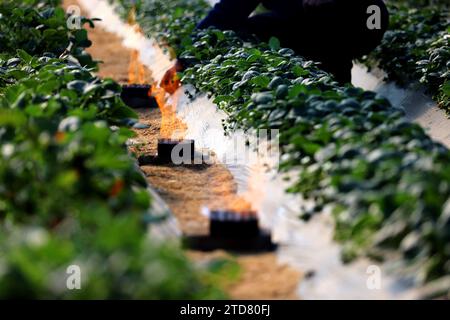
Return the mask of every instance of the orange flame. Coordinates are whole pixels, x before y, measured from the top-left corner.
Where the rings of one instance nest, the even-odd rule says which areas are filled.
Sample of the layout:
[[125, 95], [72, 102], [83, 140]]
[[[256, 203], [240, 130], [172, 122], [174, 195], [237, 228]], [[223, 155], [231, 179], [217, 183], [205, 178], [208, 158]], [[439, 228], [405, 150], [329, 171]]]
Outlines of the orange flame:
[[252, 207], [251, 204], [242, 197], [236, 196], [229, 204], [227, 208], [229, 210], [233, 211], [242, 215], [254, 215], [256, 214], [252, 211]]
[[[221, 195], [221, 199], [214, 203], [209, 205], [210, 210], [225, 210], [236, 214], [242, 216], [257, 216], [257, 213], [253, 210], [252, 206], [244, 197], [233, 194], [228, 194], [225, 192]], [[217, 191], [219, 190], [214, 190]]]
[[[140, 56], [138, 50], [133, 49], [135, 50], [131, 50], [130, 57], [130, 62], [128, 72], [128, 84], [146, 84], [146, 77], [144, 64], [140, 63]], [[144, 34], [143, 30], [140, 27], [136, 22], [136, 10], [134, 5], [128, 13], [128, 24], [133, 27], [136, 32], [140, 34]]]
[[136, 68], [138, 51], [136, 50], [132, 50], [130, 56], [130, 60], [128, 72], [128, 83], [131, 84], [135, 84], [136, 82]]
[[176, 108], [178, 104], [179, 94], [172, 94], [172, 104], [168, 104], [166, 100], [166, 93], [168, 93], [163, 87], [159, 87], [154, 84], [150, 90], [149, 95], [151, 95], [155, 98], [161, 113], [161, 120], [160, 137], [164, 139], [183, 139], [185, 134], [187, 130], [187, 126], [182, 120], [177, 117], [176, 112]]
[[145, 69], [144, 65], [140, 62], [140, 56], [138, 50], [131, 50], [130, 57], [130, 62], [128, 70], [128, 83], [131, 84], [144, 84], [147, 82]]
[[[180, 94], [177, 90], [180, 86], [180, 80], [178, 76], [176, 67], [171, 67], [166, 73], [159, 86], [153, 84], [148, 94], [154, 97], [161, 112], [161, 119], [160, 138], [167, 139], [183, 139], [187, 130], [187, 125], [176, 116], [176, 109], [178, 105], [179, 95]], [[171, 104], [167, 103], [167, 96], [171, 96]]]
[[139, 84], [144, 84], [146, 83], [145, 70], [144, 65], [143, 65], [139, 63], [138, 68], [138, 73], [139, 79], [138, 77]]
[[[164, 139], [183, 139], [188, 126], [176, 117], [176, 108], [178, 104], [179, 94], [175, 94], [180, 85], [180, 80], [177, 74], [177, 68], [173, 67], [167, 71], [163, 80], [161, 81], [160, 86], [153, 84], [148, 94], [149, 96], [153, 96], [156, 100], [161, 113], [161, 120], [160, 137]], [[140, 62], [139, 57], [139, 53], [136, 49], [131, 51], [130, 62], [128, 72], [128, 84], [145, 84], [146, 82], [145, 68]], [[133, 27], [137, 33], [144, 34], [143, 30], [139, 26], [136, 22], [136, 9], [134, 5], [128, 13], [128, 24]], [[169, 105], [166, 100], [166, 93], [172, 96], [172, 101]]]
[[131, 25], [135, 25], [136, 23], [136, 7], [137, 6], [133, 5], [128, 13], [127, 22]]
[[214, 175], [215, 179], [211, 183], [209, 191], [212, 195], [212, 200], [207, 205], [210, 210], [225, 210], [233, 212], [239, 215], [246, 215], [255, 216], [256, 214], [254, 209], [250, 202], [245, 199], [249, 198], [245, 195], [237, 195], [237, 186], [233, 177], [229, 171], [220, 171]]

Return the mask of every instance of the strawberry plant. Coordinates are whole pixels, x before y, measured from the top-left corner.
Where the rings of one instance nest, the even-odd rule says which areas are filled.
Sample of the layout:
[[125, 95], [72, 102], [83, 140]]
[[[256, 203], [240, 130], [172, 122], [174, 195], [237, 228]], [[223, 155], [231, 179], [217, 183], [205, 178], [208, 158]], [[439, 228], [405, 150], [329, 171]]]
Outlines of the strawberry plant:
[[[27, 0], [17, 3], [6, 1], [0, 2], [0, 197], [0, 298], [88, 298], [92, 299], [115, 298], [125, 299], [222, 298], [223, 294], [210, 283], [210, 273], [195, 267], [188, 261], [179, 248], [169, 244], [151, 243], [147, 233], [147, 223], [157, 218], [151, 211], [151, 202], [146, 181], [136, 169], [136, 160], [130, 156], [124, 144], [133, 133], [123, 125], [136, 114], [120, 101], [120, 86], [111, 80], [102, 80], [90, 74], [96, 63], [83, 50], [90, 45], [85, 30], [67, 31], [65, 12], [55, 7], [60, 1]], [[82, 271], [82, 289], [70, 291], [66, 286], [67, 269], [71, 265], [78, 265]]]
[[368, 66], [377, 66], [386, 72], [388, 80], [394, 81], [404, 86], [412, 82], [419, 82], [424, 85], [427, 90], [445, 111], [449, 111], [449, 102], [450, 98], [448, 84], [450, 80], [449, 71], [449, 56], [450, 48], [449, 37], [448, 8], [446, 2], [414, 1], [403, 1], [399, 4], [388, 2], [391, 15], [390, 28], [386, 33], [381, 45], [374, 50], [364, 61]]
[[[87, 38], [87, 32], [85, 29], [73, 30], [69, 30], [67, 26], [67, 20], [64, 9], [47, 5], [49, 3], [55, 3], [60, 1], [37, 1], [37, 0], [21, 2], [7, 0], [0, 3], [0, 48], [0, 53], [5, 53], [14, 54], [17, 49], [22, 49], [31, 55], [40, 54], [48, 52], [58, 56], [65, 52], [69, 52], [79, 61], [82, 66], [91, 67], [95, 67], [95, 64], [90, 55], [85, 52], [85, 48], [90, 46], [90, 42]], [[82, 17], [81, 24], [89, 23], [93, 27], [93, 21]]]
[[0, 87], [0, 92], [5, 96], [4, 105], [26, 105], [38, 100], [42, 103], [50, 103], [59, 107], [52, 110], [52, 116], [65, 115], [72, 110], [95, 108], [96, 118], [108, 120], [110, 124], [117, 124], [126, 117], [136, 118], [136, 114], [121, 101], [119, 93], [121, 87], [111, 80], [101, 80], [93, 76], [88, 69], [82, 67], [76, 62], [70, 61], [71, 57], [67, 55], [58, 59], [51, 54], [39, 57], [33, 57], [19, 49], [16, 56], [0, 55], [0, 67], [3, 71], [0, 75], [0, 83], [3, 83], [3, 88]]
[[[178, 248], [167, 244], [152, 244], [148, 239], [138, 215], [123, 215], [119, 217], [111, 216], [108, 206], [103, 201], [87, 205], [81, 203], [76, 219], [69, 219], [53, 230], [34, 225], [4, 226], [0, 228], [0, 262], [2, 266], [2, 274], [0, 278], [0, 298], [63, 299], [178, 299], [222, 298], [222, 294], [210, 285], [205, 285], [206, 273], [194, 268]], [[66, 290], [66, 268], [71, 265], [79, 265], [82, 271], [82, 279], [81, 290]]]

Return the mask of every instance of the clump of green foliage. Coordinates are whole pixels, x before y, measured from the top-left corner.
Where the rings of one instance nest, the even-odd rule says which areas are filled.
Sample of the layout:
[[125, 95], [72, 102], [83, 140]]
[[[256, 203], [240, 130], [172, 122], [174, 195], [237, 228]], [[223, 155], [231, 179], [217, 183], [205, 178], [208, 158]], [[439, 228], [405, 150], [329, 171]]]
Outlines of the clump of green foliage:
[[[90, 73], [97, 65], [84, 50], [90, 43], [85, 29], [73, 31], [67, 29], [65, 12], [56, 6], [60, 1], [23, 1], [19, 3], [7, 0], [0, 3], [0, 27], [2, 31], [0, 43], [0, 298], [9, 298], [170, 299], [224, 298], [224, 294], [211, 283], [212, 276], [206, 269], [194, 266], [174, 244], [150, 241], [146, 221], [154, 220], [146, 181], [136, 168], [136, 160], [128, 153], [125, 143], [132, 136], [132, 131], [121, 125], [137, 115], [120, 100], [120, 86], [112, 80], [101, 80]], [[68, 278], [67, 269], [71, 264], [81, 267], [81, 290], [68, 290], [66, 283]]]
[[377, 66], [386, 72], [387, 79], [404, 86], [414, 82], [420, 82], [445, 111], [449, 111], [450, 91], [450, 30], [448, 5], [444, 2], [424, 1], [402, 1], [398, 2], [387, 2], [391, 16], [389, 29], [386, 33], [382, 42], [370, 55], [362, 60], [370, 67]]
[[[84, 50], [91, 45], [87, 37], [87, 31], [83, 29], [69, 30], [67, 24], [67, 18], [63, 9], [54, 5], [60, 1], [41, 1], [33, 0], [20, 2], [8, 1], [3, 1], [0, 9], [0, 52], [14, 55], [17, 49], [21, 49], [32, 55], [38, 55], [44, 53], [51, 53], [57, 56], [69, 51], [79, 62], [83, 66], [92, 68], [96, 66], [90, 55]], [[82, 17], [81, 24], [89, 23], [93, 27], [93, 21]]]

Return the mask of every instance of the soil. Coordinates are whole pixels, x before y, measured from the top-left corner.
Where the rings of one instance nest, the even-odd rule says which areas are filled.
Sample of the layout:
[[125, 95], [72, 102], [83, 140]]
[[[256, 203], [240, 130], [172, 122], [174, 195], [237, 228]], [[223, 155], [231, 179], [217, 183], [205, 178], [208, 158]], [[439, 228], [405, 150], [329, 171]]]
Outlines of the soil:
[[[203, 206], [214, 207], [222, 207], [238, 201], [236, 194], [237, 187], [230, 172], [221, 164], [212, 165], [190, 166], [156, 165], [143, 165], [141, 168], [151, 184], [166, 202], [178, 220], [183, 233], [187, 235], [208, 234], [208, 219], [200, 213]], [[210, 253], [192, 252], [187, 253], [193, 261], [203, 262], [220, 257], [231, 257], [236, 260], [241, 269], [239, 278], [226, 286], [225, 290], [232, 299], [297, 299], [296, 289], [301, 278], [300, 273], [289, 267], [278, 263], [275, 253], [236, 255], [222, 251]], [[87, 50], [95, 59], [104, 62], [100, 65], [98, 76], [104, 78], [111, 78], [118, 82], [123, 84], [128, 82], [130, 63], [136, 63], [134, 59], [137, 53], [122, 47], [122, 39], [96, 25], [95, 29], [88, 29], [89, 37], [93, 43], [92, 47]], [[148, 125], [148, 129], [136, 130], [135, 144], [131, 149], [138, 155], [155, 155], [161, 124], [161, 112], [157, 109], [142, 109], [137, 111], [139, 115], [139, 121]], [[78, 5], [77, 0], [65, 0], [63, 6]], [[151, 73], [146, 69], [143, 75], [145, 81], [151, 81]]]

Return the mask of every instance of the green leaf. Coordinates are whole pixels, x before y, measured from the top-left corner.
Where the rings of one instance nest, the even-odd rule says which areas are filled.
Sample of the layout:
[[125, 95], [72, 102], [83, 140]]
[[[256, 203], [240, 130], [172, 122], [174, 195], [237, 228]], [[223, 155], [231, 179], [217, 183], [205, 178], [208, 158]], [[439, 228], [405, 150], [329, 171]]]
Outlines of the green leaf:
[[218, 104], [222, 102], [229, 102], [234, 100], [235, 98], [232, 96], [225, 95], [222, 95], [215, 97], [216, 98], [212, 101], [216, 104]]
[[278, 51], [280, 48], [281, 47], [279, 39], [275, 37], [271, 37], [269, 41], [269, 47], [274, 51]]
[[121, 105], [121, 106], [114, 109], [111, 114], [111, 117], [115, 118], [120, 119], [128, 118], [137, 119], [138, 117], [137, 113], [132, 109], [129, 107], [125, 105]]
[[296, 84], [289, 89], [288, 97], [292, 99], [293, 98], [297, 97], [300, 93], [306, 93], [308, 90], [306, 86], [301, 84]]
[[446, 81], [442, 88], [442, 92], [443, 91], [445, 95], [450, 97], [450, 80]]
[[309, 71], [308, 71], [304, 69], [300, 66], [299, 65], [295, 65], [292, 69], [292, 71], [295, 75], [296, 77], [305, 76], [309, 74]]
[[17, 54], [24, 62], [29, 63], [32, 61], [32, 56], [30, 55], [25, 51], [21, 49], [18, 49], [17, 52]]
[[19, 126], [23, 125], [26, 121], [26, 119], [23, 113], [17, 110], [7, 109], [0, 109], [0, 126], [6, 126], [8, 125]]
[[72, 81], [67, 84], [67, 88], [71, 90], [75, 90], [81, 93], [83, 93], [85, 88], [88, 84], [86, 81], [77, 80], [73, 80], [75, 81]]
[[261, 75], [260, 75], [251, 79], [250, 82], [262, 88], [266, 88], [269, 84], [271, 80], [270, 79], [269, 77]]

